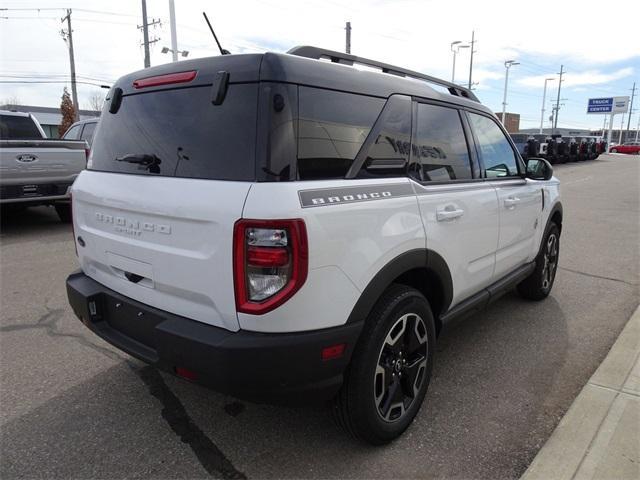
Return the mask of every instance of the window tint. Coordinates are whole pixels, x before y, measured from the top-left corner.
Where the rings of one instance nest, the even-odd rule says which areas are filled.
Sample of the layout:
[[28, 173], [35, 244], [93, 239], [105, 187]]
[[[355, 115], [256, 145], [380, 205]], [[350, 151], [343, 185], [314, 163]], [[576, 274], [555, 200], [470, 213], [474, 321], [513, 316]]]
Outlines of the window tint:
[[499, 177], [516, 176], [519, 174], [515, 153], [505, 135], [495, 121], [487, 117], [473, 113], [469, 113], [470, 122], [476, 136], [478, 143], [479, 153], [484, 164], [486, 177], [491, 178]]
[[93, 137], [94, 132], [97, 124], [96, 122], [85, 123], [81, 136], [81, 139], [86, 140], [90, 147], [92, 145]]
[[224, 102], [220, 105], [211, 105], [211, 85], [151, 92], [124, 96], [120, 108], [116, 114], [105, 113], [100, 122], [100, 128], [94, 137], [90, 169], [113, 172], [227, 180], [242, 180], [249, 181], [255, 179], [255, 150], [258, 84], [230, 84]]
[[397, 95], [390, 97], [374, 128], [375, 138], [371, 138], [367, 143], [364, 163], [358, 177], [392, 177], [405, 176], [411, 149], [411, 98]]
[[0, 115], [0, 138], [3, 139], [14, 140], [37, 139], [41, 139], [43, 138], [41, 133], [34, 122], [30, 117], [14, 115]]
[[77, 140], [79, 137], [81, 131], [82, 125], [75, 125], [68, 129], [65, 133], [63, 137], [63, 139], [68, 140]]
[[443, 181], [471, 179], [472, 175], [468, 148], [460, 117], [457, 110], [450, 108], [425, 104], [417, 104], [417, 118], [413, 143], [411, 174], [421, 181]]
[[344, 177], [365, 140], [382, 109], [385, 101], [377, 98], [307, 87], [299, 87], [298, 175], [299, 179], [323, 179]]

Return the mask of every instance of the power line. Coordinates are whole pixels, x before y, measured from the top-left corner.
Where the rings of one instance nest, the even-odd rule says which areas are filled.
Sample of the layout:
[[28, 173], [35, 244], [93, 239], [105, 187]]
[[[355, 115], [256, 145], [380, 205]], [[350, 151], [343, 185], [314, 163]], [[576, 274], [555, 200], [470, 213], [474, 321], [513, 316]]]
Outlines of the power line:
[[[0, 80], [0, 84], [66, 84], [70, 83], [69, 81], [59, 80]], [[98, 86], [102, 88], [110, 88], [110, 86], [97, 83], [93, 82], [80, 81], [76, 81], [75, 84], [81, 84]]]

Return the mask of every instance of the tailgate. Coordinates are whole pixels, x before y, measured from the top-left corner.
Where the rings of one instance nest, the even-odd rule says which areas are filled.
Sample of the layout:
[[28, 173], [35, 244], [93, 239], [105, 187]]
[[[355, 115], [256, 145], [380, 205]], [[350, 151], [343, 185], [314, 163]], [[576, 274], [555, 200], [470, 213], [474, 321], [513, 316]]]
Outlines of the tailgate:
[[82, 238], [85, 247], [76, 244], [81, 265], [86, 274], [100, 283], [126, 296], [159, 309], [234, 331], [239, 329], [236, 315], [232, 263], [232, 243], [234, 222], [241, 217], [243, 205], [251, 184], [247, 182], [236, 182], [137, 175], [84, 171], [73, 186], [73, 204], [75, 235]]
[[62, 182], [68, 181], [70, 184], [75, 178], [86, 166], [86, 143], [82, 141], [67, 141], [49, 140], [33, 141], [5, 140], [0, 142], [0, 173], [3, 185], [28, 183], [35, 184]]

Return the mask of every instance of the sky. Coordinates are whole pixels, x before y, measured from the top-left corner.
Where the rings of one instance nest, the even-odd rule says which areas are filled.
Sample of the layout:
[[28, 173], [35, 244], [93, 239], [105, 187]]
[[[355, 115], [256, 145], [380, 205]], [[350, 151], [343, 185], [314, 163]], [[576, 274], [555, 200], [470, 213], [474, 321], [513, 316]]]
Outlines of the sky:
[[[231, 1], [175, 0], [178, 49], [189, 51], [188, 58], [208, 57], [219, 53], [201, 13], [206, 11], [224, 48], [234, 53], [285, 52], [295, 45], [311, 45], [345, 51], [345, 21], [352, 22], [352, 53], [451, 80], [453, 55], [450, 44], [455, 41], [469, 42], [475, 30], [473, 89], [482, 102], [497, 112], [502, 111], [506, 60], [520, 62], [510, 68], [506, 111], [521, 114], [521, 128], [540, 127], [544, 79], [549, 78], [545, 107], [545, 128], [557, 97], [558, 71], [564, 66], [558, 127], [589, 129], [602, 128], [605, 116], [586, 114], [587, 98], [630, 95], [634, 81], [637, 88], [631, 127], [636, 128], [640, 114], [640, 0], [612, 0], [608, 2], [541, 0], [533, 2], [486, 0], [465, 1], [421, 0], [353, 0], [341, 2], [334, 0], [235, 0]], [[143, 68], [142, 32], [136, 27], [142, 24], [141, 0], [0, 0], [0, 104], [15, 100], [23, 104], [57, 107], [64, 86], [70, 86], [68, 47], [60, 34], [65, 8], [72, 8], [73, 36], [80, 108], [89, 108], [91, 98], [107, 92], [98, 85], [108, 85], [123, 75]], [[151, 66], [171, 62], [171, 54], [160, 53], [163, 46], [170, 47], [169, 0], [147, 0], [148, 20], [159, 19], [161, 24], [150, 28], [150, 37], [160, 39], [151, 46]], [[468, 85], [470, 48], [461, 48], [457, 57], [455, 82]], [[620, 115], [614, 120], [614, 128], [620, 128]]]

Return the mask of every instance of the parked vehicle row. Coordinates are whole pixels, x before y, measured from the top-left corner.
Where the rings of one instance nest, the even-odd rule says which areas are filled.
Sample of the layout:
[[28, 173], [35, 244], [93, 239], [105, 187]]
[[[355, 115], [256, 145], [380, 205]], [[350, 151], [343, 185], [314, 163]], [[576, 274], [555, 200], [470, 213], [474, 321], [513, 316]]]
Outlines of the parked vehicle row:
[[553, 135], [535, 134], [535, 135], [515, 133], [510, 135], [523, 158], [545, 158], [552, 164], [596, 159], [601, 154], [607, 152], [607, 143], [599, 137], [590, 136], [574, 137], [564, 137], [560, 135]]
[[39, 205], [53, 205], [62, 222], [71, 221], [70, 202], [70, 188], [77, 176], [86, 166], [89, 150], [87, 141], [62, 139], [58, 140], [48, 139], [35, 117], [27, 113], [8, 111], [0, 111], [0, 203], [3, 207], [20, 208]]

